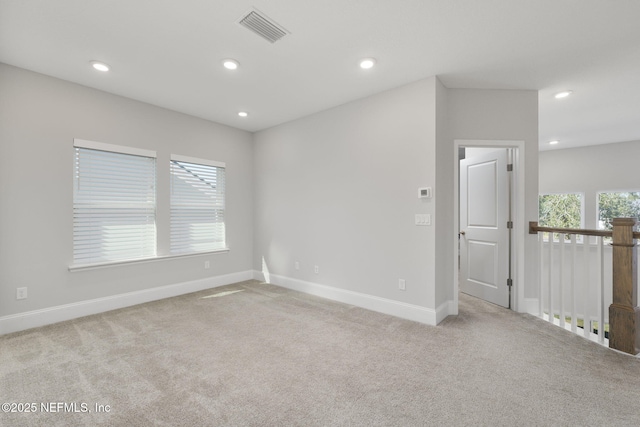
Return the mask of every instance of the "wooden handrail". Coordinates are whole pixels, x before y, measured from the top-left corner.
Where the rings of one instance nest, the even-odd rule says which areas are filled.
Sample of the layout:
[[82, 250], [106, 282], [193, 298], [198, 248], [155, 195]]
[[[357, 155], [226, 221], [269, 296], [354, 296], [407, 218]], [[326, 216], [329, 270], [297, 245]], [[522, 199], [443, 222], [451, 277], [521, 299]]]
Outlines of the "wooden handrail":
[[[538, 222], [532, 220], [529, 224], [529, 234], [536, 234], [539, 232], [546, 232], [562, 234], [571, 234], [592, 236], [611, 237], [613, 236], [613, 230], [602, 230], [584, 229], [562, 228], [547, 227], [538, 225]], [[640, 232], [633, 232], [633, 238], [640, 239]]]

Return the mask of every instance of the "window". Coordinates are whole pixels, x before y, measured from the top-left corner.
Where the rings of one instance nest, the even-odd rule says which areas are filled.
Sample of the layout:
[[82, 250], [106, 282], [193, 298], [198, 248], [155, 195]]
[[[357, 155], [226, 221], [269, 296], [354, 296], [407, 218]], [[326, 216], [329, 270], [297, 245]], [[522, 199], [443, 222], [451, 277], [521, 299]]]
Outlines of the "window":
[[156, 170], [156, 152], [75, 139], [74, 144], [75, 152], [73, 213], [73, 261], [78, 265], [156, 257], [156, 200], [155, 196]]
[[[539, 196], [539, 225], [542, 226], [558, 228], [582, 228], [582, 221], [583, 199], [582, 194], [574, 193], [565, 193], [563, 194], [544, 194]], [[553, 240], [558, 240], [560, 236], [556, 233]], [[570, 236], [565, 234], [565, 240], [570, 240]]]
[[170, 250], [172, 254], [182, 254], [226, 249], [224, 216], [225, 212], [225, 163], [172, 155], [170, 171], [171, 177], [170, 229]]
[[602, 192], [598, 194], [598, 229], [612, 230], [612, 220], [615, 218], [638, 218], [640, 215], [640, 192]]

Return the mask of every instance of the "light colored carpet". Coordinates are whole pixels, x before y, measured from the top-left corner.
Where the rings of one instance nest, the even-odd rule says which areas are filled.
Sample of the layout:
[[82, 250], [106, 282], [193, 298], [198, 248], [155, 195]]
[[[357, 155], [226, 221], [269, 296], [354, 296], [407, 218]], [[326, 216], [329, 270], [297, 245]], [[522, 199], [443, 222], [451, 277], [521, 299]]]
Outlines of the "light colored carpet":
[[[608, 350], [530, 316], [518, 314], [461, 294], [459, 316], [446, 319], [440, 326], [431, 327], [253, 281], [150, 303], [0, 337], [0, 401], [38, 404], [37, 413], [0, 413], [0, 425], [7, 426], [120, 426], [426, 426], [430, 425], [634, 426], [640, 425], [640, 360]], [[68, 412], [42, 413], [41, 402], [87, 404], [88, 413]], [[109, 413], [95, 413], [95, 404], [110, 405]], [[236, 290], [218, 298], [208, 296]]]

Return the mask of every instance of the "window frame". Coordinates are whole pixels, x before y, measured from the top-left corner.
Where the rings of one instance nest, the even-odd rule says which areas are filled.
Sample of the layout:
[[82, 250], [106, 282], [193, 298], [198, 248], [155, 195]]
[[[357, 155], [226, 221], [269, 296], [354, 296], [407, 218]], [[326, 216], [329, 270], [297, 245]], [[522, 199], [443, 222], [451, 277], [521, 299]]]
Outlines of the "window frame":
[[[161, 236], [166, 234], [170, 237], [170, 203], [171, 181], [170, 162], [168, 170], [158, 169], [158, 158], [157, 151], [74, 138], [73, 143], [73, 159], [72, 212], [77, 186], [76, 181], [75, 148], [83, 148], [122, 154], [126, 154], [147, 157], [155, 159], [155, 182], [154, 186], [155, 200], [155, 255], [150, 257], [132, 258], [95, 262], [77, 263], [74, 258], [74, 252], [75, 244], [73, 236], [74, 222], [72, 214], [72, 233], [71, 262], [67, 269], [71, 272], [107, 268], [114, 266], [123, 265], [145, 263], [172, 259], [226, 253], [230, 251], [226, 234], [226, 220], [225, 224], [225, 244], [223, 248], [197, 252], [179, 253], [170, 253], [170, 238], [166, 247], [161, 242], [165, 241]], [[172, 154], [170, 157], [179, 161], [195, 162], [225, 168], [225, 182], [226, 180], [226, 164], [222, 162]], [[225, 193], [225, 204], [224, 209], [226, 214], [226, 190]], [[168, 175], [168, 181], [163, 177]], [[169, 212], [165, 212], [168, 206]], [[169, 219], [166, 223], [164, 218]], [[168, 188], [163, 187], [168, 184]]]

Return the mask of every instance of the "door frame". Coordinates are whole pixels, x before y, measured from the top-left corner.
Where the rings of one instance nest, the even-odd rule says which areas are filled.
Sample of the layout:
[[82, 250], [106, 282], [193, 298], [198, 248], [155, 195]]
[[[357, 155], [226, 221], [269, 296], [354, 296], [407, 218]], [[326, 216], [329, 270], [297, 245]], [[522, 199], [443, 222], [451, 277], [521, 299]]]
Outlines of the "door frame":
[[454, 213], [455, 217], [453, 235], [455, 239], [454, 249], [453, 278], [453, 304], [454, 314], [459, 314], [459, 282], [459, 265], [458, 258], [459, 252], [458, 238], [460, 215], [459, 199], [460, 195], [459, 180], [459, 147], [488, 148], [513, 148], [513, 159], [512, 216], [514, 223], [512, 238], [512, 251], [511, 255], [513, 283], [512, 290], [512, 310], [519, 312], [525, 309], [524, 297], [525, 233], [525, 142], [514, 140], [473, 140], [455, 139], [453, 144], [454, 152]]

